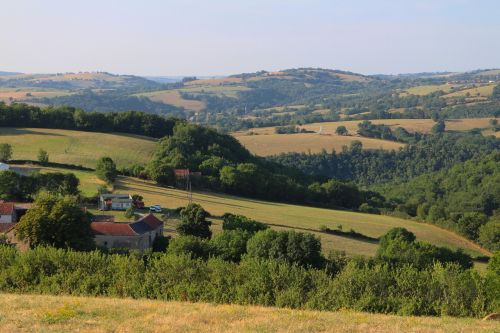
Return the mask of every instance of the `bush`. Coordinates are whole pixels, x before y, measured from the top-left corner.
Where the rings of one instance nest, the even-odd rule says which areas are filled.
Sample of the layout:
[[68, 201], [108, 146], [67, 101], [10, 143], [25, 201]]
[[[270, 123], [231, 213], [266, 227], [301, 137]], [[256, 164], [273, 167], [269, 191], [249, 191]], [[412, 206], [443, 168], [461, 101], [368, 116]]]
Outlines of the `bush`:
[[203, 209], [200, 205], [196, 204], [190, 204], [182, 209], [180, 213], [182, 219], [181, 223], [177, 227], [177, 231], [182, 235], [190, 235], [198, 237], [207, 238], [211, 238], [211, 233], [210, 228], [211, 222], [206, 220], [209, 215], [209, 213]]
[[247, 254], [251, 257], [266, 259], [273, 259], [289, 263], [296, 264], [306, 267], [322, 267], [324, 260], [321, 254], [321, 241], [312, 234], [306, 233], [298, 233], [294, 231], [277, 231], [270, 229], [258, 232], [247, 242]]
[[193, 258], [200, 258], [207, 259], [209, 255], [210, 251], [210, 246], [207, 241], [195, 236], [189, 235], [177, 237], [169, 241], [167, 252], [170, 254], [179, 255], [188, 255]]
[[488, 222], [479, 228], [479, 240], [480, 244], [491, 251], [496, 251], [500, 250], [500, 219], [493, 219]]
[[118, 174], [115, 163], [114, 162], [110, 157], [103, 157], [98, 160], [96, 167], [96, 171], [95, 171], [98, 178], [111, 184], [115, 181]]
[[244, 216], [240, 215], [235, 215], [228, 213], [226, 213], [222, 216], [223, 220], [223, 224], [222, 226], [223, 230], [241, 230], [246, 231], [252, 234], [262, 230], [267, 230], [268, 226], [264, 224], [248, 218]]
[[238, 229], [239, 230], [225, 230], [221, 233], [217, 234], [211, 238], [210, 242], [209, 242], [212, 253], [213, 254], [220, 257], [224, 260], [227, 260], [236, 262], [240, 261], [242, 256], [246, 253], [247, 241], [251, 238], [252, 234], [250, 232]]

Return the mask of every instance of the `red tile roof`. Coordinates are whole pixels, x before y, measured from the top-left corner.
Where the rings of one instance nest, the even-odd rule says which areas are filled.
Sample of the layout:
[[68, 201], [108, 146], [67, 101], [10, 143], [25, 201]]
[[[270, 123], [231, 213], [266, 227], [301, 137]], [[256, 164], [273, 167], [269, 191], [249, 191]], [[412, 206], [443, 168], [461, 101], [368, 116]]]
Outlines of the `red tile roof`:
[[14, 212], [14, 204], [12, 203], [0, 203], [0, 215], [12, 215]]
[[152, 230], [156, 229], [163, 225], [163, 222], [157, 218], [152, 214], [149, 214], [145, 216], [137, 221], [138, 222], [143, 222], [147, 224]]
[[122, 236], [134, 236], [138, 235], [131, 227], [129, 223], [125, 223], [103, 222], [92, 222], [91, 227], [95, 234], [99, 235]]
[[91, 227], [95, 234], [99, 235], [120, 236], [135, 236], [151, 231], [155, 230], [163, 225], [163, 222], [150, 213], [135, 222], [129, 223], [101, 222], [92, 222]]

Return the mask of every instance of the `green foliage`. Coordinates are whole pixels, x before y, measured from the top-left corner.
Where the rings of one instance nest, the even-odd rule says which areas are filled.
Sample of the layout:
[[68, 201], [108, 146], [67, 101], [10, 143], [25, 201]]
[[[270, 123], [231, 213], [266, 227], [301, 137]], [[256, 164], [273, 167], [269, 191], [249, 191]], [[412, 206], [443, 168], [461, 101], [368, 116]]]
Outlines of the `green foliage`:
[[491, 251], [500, 251], [500, 221], [497, 217], [496, 219], [492, 219], [488, 222], [479, 228], [479, 243], [483, 246]]
[[300, 132], [300, 130], [297, 126], [293, 125], [288, 125], [290, 126], [281, 126], [275, 127], [275, 133], [278, 134], [295, 134]]
[[252, 233], [239, 229], [235, 230], [225, 230], [221, 233], [216, 234], [211, 238], [209, 243], [212, 254], [221, 258], [224, 260], [238, 262], [240, 261], [242, 257], [246, 252], [247, 244], [248, 240], [252, 237]]
[[222, 216], [223, 222], [222, 226], [223, 230], [237, 230], [246, 231], [253, 234], [259, 231], [268, 229], [269, 228], [266, 224], [262, 223], [256, 221], [241, 215], [237, 215], [226, 213]]
[[10, 144], [5, 143], [1, 143], [0, 146], [0, 162], [7, 162], [12, 156], [12, 148]]
[[211, 234], [210, 228], [211, 222], [206, 220], [209, 215], [209, 213], [202, 208], [199, 204], [190, 204], [182, 209], [180, 213], [182, 220], [177, 227], [177, 231], [182, 235], [189, 235], [204, 238], [210, 238]]
[[43, 165], [44, 165], [48, 164], [49, 160], [49, 155], [47, 151], [43, 149], [40, 149], [38, 153], [38, 157], [37, 158], [39, 163]]
[[28, 241], [31, 247], [50, 245], [59, 248], [68, 248], [82, 250], [86, 250], [94, 247], [93, 233], [90, 227], [91, 220], [89, 214], [83, 211], [74, 197], [67, 196], [61, 197], [46, 193], [41, 193], [36, 199], [33, 207], [26, 214], [22, 216], [16, 228], [16, 234], [20, 239]]
[[210, 244], [205, 240], [201, 238], [190, 235], [184, 235], [174, 238], [169, 241], [168, 248], [168, 253], [178, 255], [188, 255], [192, 258], [208, 258], [210, 251]]
[[95, 252], [79, 252], [41, 247], [21, 253], [10, 247], [0, 246], [0, 291], [5, 292], [61, 294], [120, 297], [232, 304], [247, 304], [332, 311], [343, 309], [417, 316], [436, 315], [480, 317], [496, 310], [498, 294], [492, 270], [486, 278], [471, 270], [464, 270], [454, 265], [444, 265], [438, 264], [421, 269], [410, 266], [394, 267], [382, 264], [369, 264], [359, 260], [347, 260], [340, 254], [332, 256], [336, 269], [335, 277], [324, 270], [308, 269], [281, 261], [246, 258], [239, 263], [234, 263], [215, 258], [204, 260], [186, 254], [158, 253], [143, 258], [133, 255], [112, 255]]
[[156, 160], [149, 164], [147, 169], [147, 173], [150, 179], [154, 181], [158, 184], [164, 186], [170, 186], [174, 185], [175, 181], [174, 170], [170, 165], [165, 162], [160, 161]]
[[377, 258], [394, 265], [412, 265], [419, 268], [423, 268], [431, 266], [437, 262], [442, 263], [454, 263], [465, 269], [472, 267], [472, 261], [470, 257], [459, 250], [454, 251], [444, 247], [439, 247], [426, 243], [415, 241], [415, 235], [403, 228], [393, 228], [386, 234], [380, 238], [379, 247], [377, 254]]
[[133, 207], [131, 207], [129, 208], [125, 211], [124, 215], [127, 219], [131, 219], [133, 216], [134, 218], [135, 212]]
[[445, 122], [442, 120], [438, 120], [435, 125], [431, 128], [432, 133], [437, 134], [444, 133], [445, 131]]
[[118, 174], [115, 163], [114, 162], [110, 157], [101, 157], [97, 162], [96, 168], [95, 171], [98, 178], [111, 184], [115, 181]]
[[62, 195], [78, 195], [79, 180], [73, 173], [50, 173], [36, 174], [24, 176], [10, 170], [0, 172], [0, 197], [2, 200], [13, 201], [20, 201], [33, 199], [39, 191], [45, 191]]
[[479, 235], [479, 228], [483, 225], [488, 221], [488, 217], [484, 213], [472, 212], [467, 212], [459, 218], [457, 224], [458, 224], [458, 228], [461, 233], [468, 238], [473, 240], [477, 240]]
[[298, 233], [294, 231], [277, 231], [269, 229], [257, 232], [247, 243], [247, 252], [250, 257], [266, 259], [273, 259], [302, 266], [320, 267], [324, 264], [324, 260], [321, 254], [321, 244], [320, 239], [309, 233]]
[[337, 127], [335, 132], [338, 136], [339, 135], [343, 136], [348, 135], [348, 131], [346, 127], [342, 125]]
[[[172, 118], [166, 118], [160, 115], [128, 110], [133, 109], [133, 103], [124, 105], [122, 112], [116, 112], [117, 108], [113, 108], [104, 113], [94, 112], [86, 112], [81, 109], [66, 106], [81, 104], [78, 98], [83, 98], [85, 94], [75, 94], [71, 99], [75, 103], [63, 103], [65, 106], [41, 108], [36, 106], [16, 103], [9, 105], [0, 102], [0, 122], [2, 126], [15, 127], [23, 127], [46, 128], [80, 130], [86, 131], [127, 133], [152, 137], [159, 138], [172, 134], [174, 125], [184, 120]], [[93, 103], [84, 104], [88, 111], [97, 109], [91, 107]], [[56, 99], [49, 99], [47, 104], [55, 105]], [[90, 97], [99, 98], [100, 94], [92, 94], [91, 92]], [[133, 97], [132, 102], [138, 99]]]

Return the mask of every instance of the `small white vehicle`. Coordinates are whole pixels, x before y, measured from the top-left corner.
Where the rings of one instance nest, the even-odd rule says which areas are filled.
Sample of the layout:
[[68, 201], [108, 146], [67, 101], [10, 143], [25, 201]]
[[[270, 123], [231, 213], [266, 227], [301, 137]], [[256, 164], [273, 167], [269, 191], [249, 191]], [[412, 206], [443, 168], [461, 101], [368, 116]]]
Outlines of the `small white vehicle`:
[[157, 204], [155, 205], [150, 206], [150, 212], [154, 212], [161, 213], [162, 211], [162, 209], [160, 205]]

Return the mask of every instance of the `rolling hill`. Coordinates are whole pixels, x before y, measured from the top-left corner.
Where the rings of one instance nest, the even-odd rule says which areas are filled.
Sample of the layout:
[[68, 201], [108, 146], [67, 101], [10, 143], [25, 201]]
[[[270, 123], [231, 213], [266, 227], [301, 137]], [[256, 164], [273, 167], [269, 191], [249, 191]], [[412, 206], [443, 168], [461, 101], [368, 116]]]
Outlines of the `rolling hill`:
[[150, 138], [121, 134], [113, 134], [66, 130], [29, 128], [0, 128], [0, 143], [8, 143], [12, 145], [13, 151], [13, 159], [21, 159], [36, 160], [39, 149], [47, 150], [51, 162], [79, 165], [92, 168], [100, 157], [107, 156], [111, 157], [119, 167], [127, 166], [138, 163], [143, 164], [148, 161], [155, 147], [155, 140]]
[[[370, 256], [374, 255], [377, 248], [376, 242], [359, 240], [325, 233], [320, 231], [320, 226], [326, 226], [334, 230], [340, 224], [345, 231], [351, 229], [371, 237], [379, 237], [393, 227], [404, 227], [416, 234], [418, 239], [427, 241], [433, 244], [447, 246], [451, 248], [461, 248], [474, 255], [488, 255], [489, 252], [458, 235], [429, 224], [387, 216], [319, 208], [258, 200], [211, 192], [194, 192], [192, 198], [193, 202], [198, 203], [216, 217], [227, 212], [244, 215], [267, 224], [276, 229], [293, 229], [304, 232], [310, 232], [320, 237], [323, 245], [323, 249], [327, 252], [332, 249], [342, 250], [351, 255], [363, 255]], [[175, 209], [189, 204], [187, 192], [182, 190], [157, 186], [152, 182], [130, 177], [119, 177], [114, 186], [115, 193], [141, 194], [144, 198], [146, 205], [159, 204], [164, 208]], [[92, 195], [96, 193], [98, 187], [104, 185], [101, 181], [96, 178], [93, 172], [34, 166], [18, 166], [24, 172], [73, 172], [80, 180], [80, 190], [86, 195]], [[172, 219], [167, 224], [167, 233], [175, 234], [176, 219]], [[217, 232], [221, 230], [221, 221], [215, 217], [212, 228]], [[122, 212], [117, 215], [122, 220]]]
[[0, 294], [0, 309], [10, 309], [2, 312], [0, 319], [0, 332], [67, 332], [71, 331], [86, 332], [127, 331], [154, 332], [299, 332], [396, 332], [493, 332], [499, 329], [498, 321], [484, 321], [477, 319], [441, 317], [408, 317], [347, 311], [332, 312], [283, 309], [256, 306], [220, 305], [201, 303], [166, 302], [162, 301], [64, 296]]
[[[240, 131], [232, 133], [243, 145], [253, 153], [262, 156], [268, 156], [283, 153], [293, 152], [318, 153], [324, 149], [329, 152], [334, 149], [338, 152], [344, 146], [348, 146], [355, 140], [362, 142], [364, 149], [375, 149], [396, 150], [405, 144], [392, 141], [373, 138], [360, 137], [357, 133], [359, 120], [345, 121], [314, 123], [303, 125], [297, 127], [314, 133], [282, 134], [275, 134], [275, 127], [253, 128], [247, 131]], [[394, 129], [400, 126], [410, 132], [430, 133], [435, 123], [432, 119], [377, 119], [370, 121], [374, 124], [384, 124]], [[466, 119], [449, 119], [445, 121], [447, 131], [465, 131], [477, 128], [482, 129], [491, 128], [490, 120], [494, 118], [470, 118]], [[341, 136], [334, 133], [338, 126], [345, 126], [350, 136]], [[494, 134], [485, 131], [486, 135]]]

